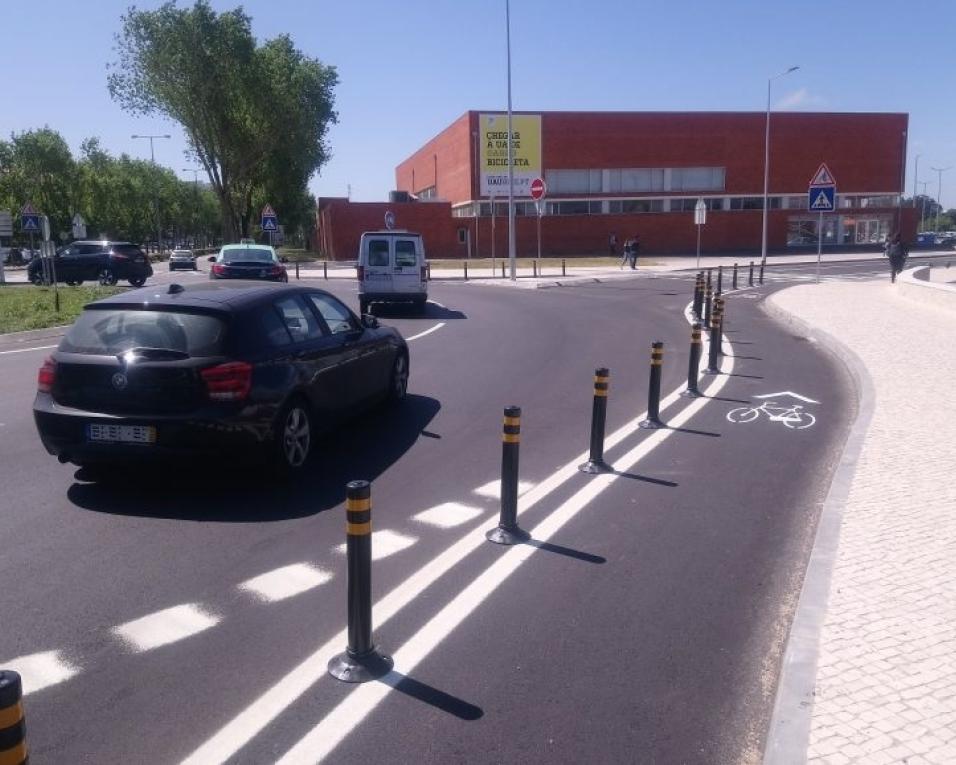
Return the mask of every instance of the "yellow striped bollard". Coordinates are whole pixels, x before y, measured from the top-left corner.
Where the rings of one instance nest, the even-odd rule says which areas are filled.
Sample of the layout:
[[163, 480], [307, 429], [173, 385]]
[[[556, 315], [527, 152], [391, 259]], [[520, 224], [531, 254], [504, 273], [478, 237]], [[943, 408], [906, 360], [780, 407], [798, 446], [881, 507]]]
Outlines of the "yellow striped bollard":
[[24, 714], [22, 704], [22, 685], [20, 675], [13, 670], [0, 670], [0, 765], [26, 765], [29, 759], [26, 741], [26, 732]]
[[517, 506], [521, 408], [516, 406], [508, 406], [504, 410], [502, 441], [502, 460], [500, 490], [500, 513], [498, 526], [485, 533], [488, 540], [497, 544], [510, 545], [522, 543], [530, 538], [530, 534], [519, 527], [517, 521]]
[[665, 427], [659, 416], [661, 382], [664, 347], [663, 341], [652, 342], [652, 349], [650, 367], [648, 401], [648, 412], [647, 419], [639, 423], [639, 427], [645, 429], [652, 429]]
[[606, 422], [607, 400], [609, 388], [609, 370], [605, 368], [597, 368], [594, 374], [594, 385], [589, 460], [578, 468], [581, 472], [592, 474], [610, 472], [611, 468], [604, 460], [603, 454]]

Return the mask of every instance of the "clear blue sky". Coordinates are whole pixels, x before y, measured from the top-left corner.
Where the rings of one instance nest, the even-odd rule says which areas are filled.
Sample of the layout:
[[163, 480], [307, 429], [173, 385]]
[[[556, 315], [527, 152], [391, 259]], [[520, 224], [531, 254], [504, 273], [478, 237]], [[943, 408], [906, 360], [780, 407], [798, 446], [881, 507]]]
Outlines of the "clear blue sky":
[[[796, 64], [800, 70], [774, 83], [775, 109], [909, 112], [910, 127], [906, 193], [912, 195], [915, 154], [920, 153], [920, 180], [932, 180], [928, 192], [935, 197], [937, 182], [929, 166], [956, 166], [956, 100], [950, 90], [956, 67], [956, 45], [949, 36], [956, 28], [956, 1], [925, 0], [916, 6], [885, 0], [833, 0], [826, 2], [763, 0], [648, 2], [640, 0], [511, 0], [513, 100], [515, 110], [764, 110], [767, 77]], [[394, 184], [394, 166], [468, 109], [496, 110], [506, 107], [505, 0], [354, 0], [248, 0], [244, 4], [260, 40], [288, 32], [302, 51], [338, 68], [340, 80], [335, 99], [340, 121], [328, 135], [333, 158], [311, 182], [317, 195], [345, 195], [348, 184], [356, 201], [382, 201]], [[86, 136], [99, 136], [108, 150], [148, 157], [148, 143], [130, 140], [133, 133], [171, 133], [174, 140], [157, 143], [157, 160], [187, 179], [183, 132], [174, 124], [129, 116], [111, 101], [106, 88], [106, 64], [113, 60], [113, 35], [130, 0], [31, 0], [4, 0], [6, 85], [0, 116], [0, 135], [48, 125], [61, 132], [75, 150]], [[943, 175], [943, 204], [956, 208], [956, 167]], [[226, 0], [213, 0], [217, 10], [235, 7]], [[139, 0], [139, 8], [155, 7], [158, 2]]]

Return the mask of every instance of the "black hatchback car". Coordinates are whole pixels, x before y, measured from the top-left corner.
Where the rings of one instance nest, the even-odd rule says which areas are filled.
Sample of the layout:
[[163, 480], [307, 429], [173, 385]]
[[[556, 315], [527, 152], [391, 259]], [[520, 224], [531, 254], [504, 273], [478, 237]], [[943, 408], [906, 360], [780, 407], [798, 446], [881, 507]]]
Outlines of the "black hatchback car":
[[164, 457], [251, 456], [260, 463], [263, 456], [286, 473], [300, 471], [318, 434], [348, 415], [386, 397], [398, 401], [406, 396], [409, 367], [408, 346], [395, 329], [380, 327], [373, 316], [358, 317], [334, 296], [319, 289], [257, 282], [228, 281], [138, 289], [89, 304], [39, 371], [33, 416], [46, 451], [63, 461], [88, 466]]
[[[148, 258], [141, 248], [130, 242], [85, 240], [75, 242], [58, 250], [54, 259], [56, 281], [78, 286], [85, 281], [96, 281], [103, 285], [114, 285], [121, 280], [127, 280], [133, 287], [141, 287], [154, 272]], [[35, 284], [43, 284], [50, 280], [43, 261], [38, 258], [31, 261], [28, 267], [28, 279]]]
[[210, 256], [208, 260], [212, 263], [209, 273], [210, 279], [249, 279], [288, 282], [288, 274], [272, 247], [267, 245], [241, 243], [224, 245], [217, 256]]

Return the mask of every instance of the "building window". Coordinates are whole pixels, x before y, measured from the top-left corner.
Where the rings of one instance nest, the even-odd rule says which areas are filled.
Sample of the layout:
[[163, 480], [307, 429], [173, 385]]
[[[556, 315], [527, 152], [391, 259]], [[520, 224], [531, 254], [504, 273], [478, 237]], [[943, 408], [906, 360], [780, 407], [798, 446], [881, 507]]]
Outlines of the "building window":
[[815, 244], [817, 240], [817, 223], [815, 219], [800, 219], [792, 218], [788, 220], [787, 237], [787, 246], [803, 246]]
[[[670, 201], [670, 212], [694, 212], [698, 200], [693, 198], [680, 199], [672, 198]], [[710, 211], [719, 211], [724, 209], [724, 198], [704, 198], [706, 208]]]
[[730, 199], [730, 210], [763, 210], [763, 197], [734, 197]]
[[458, 228], [457, 232], [458, 234], [458, 242], [463, 245], [467, 240], [467, 229], [463, 228]]
[[864, 208], [872, 208], [877, 207], [882, 208], [895, 207], [898, 203], [898, 196], [894, 195], [883, 195], [879, 196], [866, 196], [861, 198], [860, 206]]
[[554, 202], [548, 203], [546, 212], [550, 215], [588, 215], [590, 207], [588, 201], [563, 201], [561, 202]]
[[590, 192], [590, 170], [585, 169], [581, 170], [547, 170], [545, 176], [549, 192], [556, 194], [586, 194]]
[[785, 197], [787, 209], [798, 210], [807, 210], [807, 195], [802, 195], [800, 196], [791, 196]]
[[437, 197], [437, 187], [433, 185], [414, 193], [420, 200], [424, 200], [433, 199]]
[[725, 179], [725, 167], [698, 167], [696, 168], [672, 168], [671, 173], [671, 180], [670, 189], [674, 191], [720, 191], [724, 189]]
[[638, 199], [634, 200], [611, 200], [609, 203], [609, 212], [613, 214], [631, 214], [661, 212], [663, 211], [663, 200], [657, 199]]

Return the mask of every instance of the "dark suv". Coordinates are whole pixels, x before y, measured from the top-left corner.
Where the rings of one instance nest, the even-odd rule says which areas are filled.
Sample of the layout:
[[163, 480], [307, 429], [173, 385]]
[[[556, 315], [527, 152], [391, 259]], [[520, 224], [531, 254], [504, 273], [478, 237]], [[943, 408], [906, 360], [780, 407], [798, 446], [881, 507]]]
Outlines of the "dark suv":
[[[141, 287], [153, 273], [148, 257], [139, 246], [128, 242], [95, 241], [81, 240], [59, 249], [54, 259], [56, 281], [78, 286], [85, 281], [97, 281], [103, 285], [114, 285], [120, 280], [126, 279], [133, 287]], [[32, 260], [28, 268], [28, 279], [35, 284], [45, 284], [50, 278], [45, 275], [43, 259]]]

